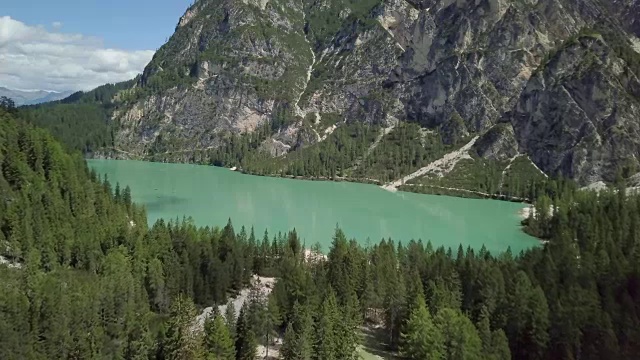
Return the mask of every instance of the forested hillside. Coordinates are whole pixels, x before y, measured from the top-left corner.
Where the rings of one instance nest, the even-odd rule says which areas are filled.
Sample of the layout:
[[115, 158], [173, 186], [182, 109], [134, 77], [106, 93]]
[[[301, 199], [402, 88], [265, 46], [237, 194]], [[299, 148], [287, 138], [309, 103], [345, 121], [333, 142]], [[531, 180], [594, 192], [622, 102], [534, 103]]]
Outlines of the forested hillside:
[[68, 149], [77, 150], [89, 156], [99, 149], [104, 150], [113, 148], [113, 130], [110, 120], [112, 112], [123, 102], [122, 96], [117, 96], [118, 92], [129, 88], [135, 83], [136, 79], [115, 84], [107, 84], [87, 92], [77, 92], [61, 100], [35, 105], [21, 107], [19, 119], [34, 125], [46, 129]]
[[[364, 248], [337, 229], [326, 260], [306, 260], [297, 232], [257, 235], [252, 230], [235, 231], [230, 221], [224, 228], [197, 228], [188, 220], [160, 221], [148, 229], [144, 209], [131, 202], [131, 192], [96, 176], [78, 155], [69, 155], [49, 134], [13, 119], [13, 115], [0, 109], [0, 253], [5, 264], [0, 266], [0, 357], [4, 359], [254, 359], [257, 344], [267, 344], [277, 335], [284, 339], [280, 353], [283, 359], [355, 359], [358, 343], [374, 351], [398, 351], [407, 359], [636, 359], [640, 347], [640, 197], [626, 195], [622, 186], [615, 192], [592, 193], [576, 192], [569, 186], [553, 186], [537, 201], [537, 211], [527, 221], [528, 231], [548, 240], [548, 245], [519, 254], [491, 254], [482, 249], [435, 249], [428, 243], [385, 240]], [[224, 303], [248, 284], [251, 274], [277, 277], [276, 285], [268, 299], [254, 293], [238, 316], [216, 314], [200, 331], [194, 323], [198, 308]], [[366, 325], [365, 335], [361, 336], [360, 325]]]

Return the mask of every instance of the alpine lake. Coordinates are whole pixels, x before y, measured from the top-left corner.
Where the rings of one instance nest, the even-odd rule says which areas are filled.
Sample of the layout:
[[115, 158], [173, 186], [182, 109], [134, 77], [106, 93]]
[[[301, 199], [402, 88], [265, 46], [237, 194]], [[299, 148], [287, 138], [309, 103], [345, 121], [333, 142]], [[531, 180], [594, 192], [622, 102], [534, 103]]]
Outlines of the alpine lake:
[[462, 198], [387, 191], [373, 185], [344, 182], [314, 181], [246, 175], [223, 168], [199, 165], [159, 163], [138, 161], [90, 159], [87, 164], [102, 176], [106, 175], [113, 186], [118, 182], [123, 189], [127, 185], [131, 188], [133, 201], [146, 206], [149, 225], [160, 219], [171, 220], [191, 217], [197, 226], [224, 226], [230, 217], [237, 232], [243, 224], [248, 232], [253, 225], [257, 239], [261, 239], [266, 228], [271, 236], [279, 231], [285, 232], [295, 228], [307, 248], [319, 242], [324, 252], [329, 248], [336, 226], [340, 227], [349, 238], [355, 238], [361, 245], [373, 244], [388, 238], [405, 243], [413, 239], [431, 242], [434, 247], [445, 246], [455, 250], [459, 245], [479, 249], [484, 245], [491, 253], [500, 253], [510, 247], [514, 254], [540, 244], [538, 240], [524, 233], [520, 224], [519, 211], [525, 204], [494, 200]]

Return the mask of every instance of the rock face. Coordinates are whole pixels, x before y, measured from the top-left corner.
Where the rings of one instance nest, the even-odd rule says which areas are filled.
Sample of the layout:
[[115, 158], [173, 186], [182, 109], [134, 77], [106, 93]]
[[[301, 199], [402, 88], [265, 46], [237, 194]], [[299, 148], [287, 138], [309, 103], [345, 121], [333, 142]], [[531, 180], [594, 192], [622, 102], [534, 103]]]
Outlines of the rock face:
[[602, 1], [602, 5], [608, 9], [621, 24], [624, 28], [639, 37], [640, 37], [640, 0], [611, 0], [609, 1]]
[[474, 148], [477, 154], [482, 157], [491, 160], [500, 161], [504, 161], [512, 158], [518, 154], [518, 144], [516, 140], [513, 128], [510, 124], [505, 123], [496, 125], [486, 132], [475, 144]]
[[481, 136], [473, 148], [480, 156], [501, 161], [525, 153], [546, 173], [568, 175], [583, 183], [612, 179], [619, 167], [636, 165], [640, 156], [639, 116], [640, 96], [640, 54], [632, 49], [640, 31], [640, 0], [373, 0], [199, 0], [180, 19], [174, 35], [156, 54], [136, 86], [127, 93], [131, 100], [112, 114], [117, 125], [117, 148], [141, 156], [219, 147], [228, 134], [250, 134], [267, 128], [268, 135], [259, 150], [276, 157], [326, 139], [335, 128], [354, 121], [387, 127], [399, 120], [419, 123], [423, 128], [440, 132], [444, 144], [454, 144], [473, 135]]
[[612, 180], [618, 168], [624, 167], [629, 159], [637, 159], [640, 155], [640, 82], [637, 75], [625, 68], [626, 62], [599, 33], [588, 36], [582, 36], [568, 43], [559, 51], [531, 78], [520, 97], [511, 118], [523, 151], [529, 154], [534, 162], [553, 173], [562, 173], [584, 183], [596, 182], [602, 179]]

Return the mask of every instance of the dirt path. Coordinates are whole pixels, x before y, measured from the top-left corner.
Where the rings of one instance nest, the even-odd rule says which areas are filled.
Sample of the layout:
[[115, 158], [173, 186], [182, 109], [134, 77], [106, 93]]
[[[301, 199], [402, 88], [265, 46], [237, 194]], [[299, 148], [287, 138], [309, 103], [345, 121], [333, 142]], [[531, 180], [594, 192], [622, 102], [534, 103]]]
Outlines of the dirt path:
[[[255, 275], [254, 276], [251, 281], [252, 287], [257, 287], [261, 294], [266, 297], [270, 294], [275, 283], [275, 278], [260, 277]], [[236, 297], [230, 299], [229, 303], [233, 304], [236, 316], [237, 317], [240, 312], [240, 310], [249, 297], [252, 288], [242, 289]], [[207, 318], [210, 317], [213, 312], [213, 307], [206, 307], [196, 318], [195, 328], [199, 329], [203, 329], [204, 323]], [[225, 315], [227, 304], [218, 306], [218, 312]]]
[[384, 137], [393, 131], [398, 124], [398, 120], [394, 118], [394, 120], [390, 126], [381, 129], [375, 140], [369, 147], [365, 153], [361, 158], [357, 159], [351, 167], [347, 169], [347, 172], [351, 172], [357, 170], [361, 163], [370, 156], [372, 152], [376, 149]]
[[501, 177], [500, 184], [498, 188], [501, 191], [504, 184], [504, 179], [508, 171], [511, 167], [513, 163], [518, 157], [523, 156], [520, 154], [518, 154], [513, 157], [510, 160], [508, 164], [502, 172]]
[[182, 153], [186, 153], [200, 151], [210, 150], [215, 148], [214, 146], [211, 146], [203, 148], [188, 149], [182, 150], [168, 151], [161, 153], [157, 153], [153, 155], [165, 155]]
[[[316, 56], [311, 43], [307, 37], [303, 35], [305, 40], [309, 46], [310, 51], [312, 56], [312, 61], [307, 71], [307, 74], [304, 85], [301, 91], [297, 97], [294, 103], [294, 110], [296, 114], [304, 118], [306, 114], [302, 110], [299, 106], [299, 102], [306, 91], [312, 76], [313, 70], [315, 65], [317, 61]], [[303, 12], [303, 19], [306, 23], [306, 14], [307, 13]]]
[[534, 167], [546, 178], [549, 178], [549, 176], [536, 165], [529, 157], [528, 155], [527, 158]]
[[389, 126], [385, 128], [382, 128], [376, 139], [372, 145], [367, 149], [365, 156], [365, 158], [369, 156], [377, 147], [384, 137], [390, 133], [394, 130], [398, 123], [398, 119], [394, 119], [396, 120]]
[[398, 187], [405, 184], [409, 181], [431, 172], [436, 173], [439, 177], [443, 177], [447, 173], [451, 171], [460, 160], [465, 159], [472, 159], [468, 153], [468, 152], [480, 136], [475, 136], [472, 140], [459, 149], [446, 154], [441, 158], [414, 172], [399, 179], [382, 186], [383, 189], [390, 191], [397, 191]]
[[397, 353], [389, 350], [387, 342], [388, 338], [387, 334], [382, 326], [369, 324], [370, 325], [364, 325], [360, 327], [360, 333], [362, 341], [362, 344], [358, 346], [357, 353], [364, 360], [396, 360], [400, 359]]

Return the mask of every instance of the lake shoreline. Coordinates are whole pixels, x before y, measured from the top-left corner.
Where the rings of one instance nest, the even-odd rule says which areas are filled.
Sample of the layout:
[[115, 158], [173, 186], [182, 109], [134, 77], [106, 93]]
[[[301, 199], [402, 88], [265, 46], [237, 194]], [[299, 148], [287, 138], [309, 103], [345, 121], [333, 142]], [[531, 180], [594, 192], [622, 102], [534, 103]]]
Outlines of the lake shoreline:
[[[501, 194], [490, 194], [468, 189], [442, 187], [442, 186], [426, 184], [404, 184], [394, 189], [397, 191], [420, 194], [443, 196], [448, 196], [472, 199], [488, 199], [519, 203], [532, 204], [531, 200], [526, 198], [514, 197]], [[210, 165], [204, 165], [227, 169], [233, 171], [246, 175], [274, 178], [282, 178], [295, 180], [312, 181], [345, 182], [364, 184], [376, 185], [383, 189], [388, 190], [384, 187], [386, 183], [377, 179], [367, 178], [336, 177], [314, 176], [302, 176], [275, 174], [262, 174], [254, 173], [241, 169]], [[416, 191], [420, 188], [430, 188], [436, 190], [431, 192]]]
[[238, 219], [234, 224], [272, 231], [295, 228], [311, 243], [319, 243], [324, 250], [328, 248], [337, 224], [343, 225], [344, 232], [364, 245], [368, 239], [393, 239], [401, 242], [416, 239], [430, 241], [437, 246], [470, 246], [479, 248], [486, 245], [489, 250], [501, 252], [508, 247], [521, 249], [540, 244], [537, 240], [524, 232], [517, 214], [524, 206], [519, 202], [499, 201], [468, 194], [474, 196], [454, 196], [450, 193], [422, 194], [416, 191], [392, 193], [380, 188], [378, 179], [357, 179], [345, 177], [304, 177], [287, 175], [271, 176], [226, 168], [185, 163], [169, 163], [104, 159], [88, 159], [89, 166], [100, 174], [107, 175], [110, 182], [130, 186], [135, 201], [146, 206], [150, 224], [159, 218], [172, 219], [188, 214], [198, 226], [223, 225], [229, 218]]
[[[378, 179], [368, 178], [359, 178], [336, 176], [332, 177], [324, 176], [301, 176], [282, 174], [264, 174], [252, 172], [236, 166], [229, 167], [210, 164], [202, 164], [186, 162], [165, 162], [149, 160], [142, 158], [138, 159], [127, 156], [128, 157], [110, 156], [99, 155], [97, 156], [85, 156], [85, 160], [99, 159], [108, 160], [129, 160], [159, 163], [184, 164], [215, 167], [248, 175], [264, 177], [311, 181], [345, 182], [375, 185], [387, 190], [385, 187], [389, 182], [384, 182]], [[403, 184], [394, 189], [398, 191], [411, 193], [444, 196], [448, 196], [473, 199], [490, 199], [509, 202], [532, 204], [530, 199], [509, 196], [501, 194], [493, 194], [483, 193], [479, 191], [460, 188], [451, 188], [429, 184]], [[120, 152], [132, 155], [123, 151], [117, 150]]]

